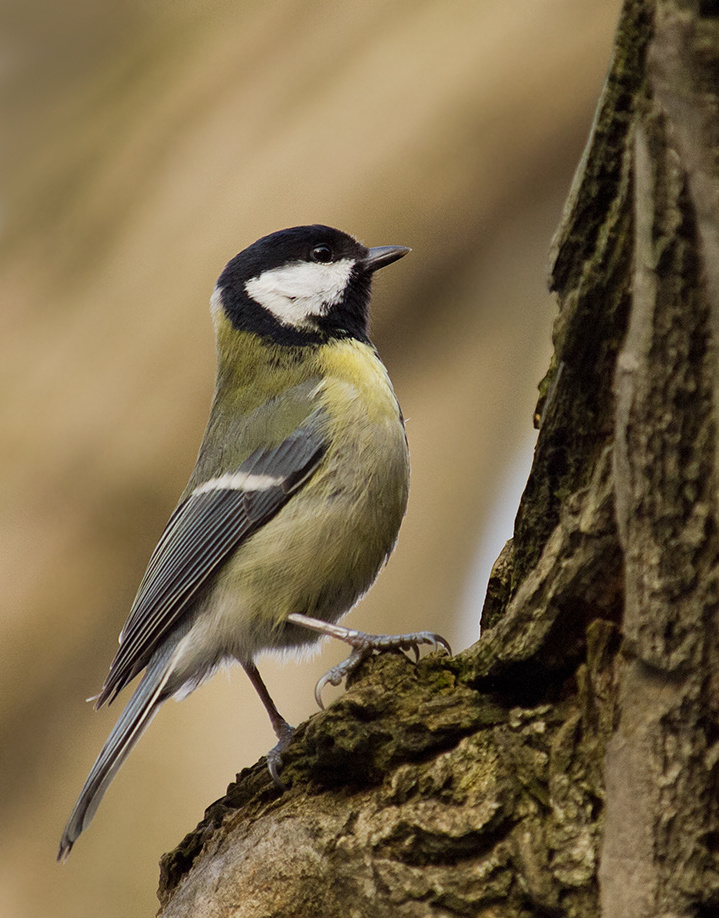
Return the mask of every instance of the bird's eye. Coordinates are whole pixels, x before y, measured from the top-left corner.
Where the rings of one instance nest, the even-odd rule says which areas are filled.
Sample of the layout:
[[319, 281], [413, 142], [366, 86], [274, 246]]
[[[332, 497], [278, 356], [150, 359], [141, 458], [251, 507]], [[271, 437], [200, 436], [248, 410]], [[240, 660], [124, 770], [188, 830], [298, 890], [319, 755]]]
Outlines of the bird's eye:
[[331, 248], [325, 244], [320, 244], [313, 247], [310, 254], [313, 261], [321, 263], [327, 263], [331, 262], [333, 254]]

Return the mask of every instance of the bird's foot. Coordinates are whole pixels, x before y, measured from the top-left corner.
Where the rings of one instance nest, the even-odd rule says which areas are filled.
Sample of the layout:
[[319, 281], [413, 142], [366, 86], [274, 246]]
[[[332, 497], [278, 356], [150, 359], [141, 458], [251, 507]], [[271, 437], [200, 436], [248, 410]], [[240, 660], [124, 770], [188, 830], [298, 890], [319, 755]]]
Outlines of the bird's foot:
[[278, 736], [278, 742], [273, 748], [269, 750], [266, 756], [268, 770], [275, 785], [281, 790], [285, 790], [286, 786], [279, 776], [282, 769], [282, 753], [289, 745], [296, 729], [284, 721], [276, 727], [276, 732]]
[[451, 656], [450, 644], [443, 637], [435, 633], [426, 631], [395, 635], [375, 635], [349, 629], [345, 629], [349, 633], [341, 639], [354, 648], [346, 659], [329, 670], [320, 678], [315, 688], [315, 698], [319, 707], [324, 709], [321, 694], [327, 684], [337, 686], [360, 666], [362, 662], [374, 653], [380, 653], [390, 650], [398, 649], [404, 651], [413, 650], [416, 662], [420, 659], [419, 646], [424, 644], [431, 645], [433, 652], [442, 649]]
[[450, 644], [443, 637], [433, 632], [425, 631], [396, 635], [373, 635], [321, 620], [299, 613], [293, 613], [288, 616], [288, 621], [322, 634], [337, 638], [350, 645], [354, 649], [346, 660], [330, 669], [318, 682], [315, 688], [315, 698], [320, 708], [324, 708], [321, 696], [322, 690], [326, 684], [338, 685], [360, 665], [362, 661], [375, 652], [382, 652], [395, 649], [414, 651], [415, 660], [419, 660], [419, 645], [430, 644], [434, 650], [442, 649], [451, 656]]

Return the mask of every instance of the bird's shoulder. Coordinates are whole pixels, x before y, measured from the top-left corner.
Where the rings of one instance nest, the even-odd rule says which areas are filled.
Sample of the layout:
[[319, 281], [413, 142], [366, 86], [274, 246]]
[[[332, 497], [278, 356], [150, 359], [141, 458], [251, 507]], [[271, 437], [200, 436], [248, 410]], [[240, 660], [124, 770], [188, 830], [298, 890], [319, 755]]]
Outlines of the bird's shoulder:
[[305, 430], [310, 435], [315, 436], [321, 433], [322, 423], [319, 394], [323, 381], [319, 376], [309, 375], [282, 388], [264, 387], [259, 380], [250, 380], [241, 390], [217, 391], [199, 452], [196, 465], [183, 497], [189, 495], [197, 485], [211, 478], [236, 469], [258, 450], [270, 450], [276, 448], [290, 437]]

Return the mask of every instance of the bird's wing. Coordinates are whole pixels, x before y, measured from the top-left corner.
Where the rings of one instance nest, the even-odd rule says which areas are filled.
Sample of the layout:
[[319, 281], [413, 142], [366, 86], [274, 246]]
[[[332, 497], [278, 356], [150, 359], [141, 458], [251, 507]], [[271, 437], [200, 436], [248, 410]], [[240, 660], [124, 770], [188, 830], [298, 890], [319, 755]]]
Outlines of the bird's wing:
[[327, 441], [314, 424], [299, 427], [276, 448], [255, 450], [234, 472], [227, 472], [197, 487], [177, 508], [171, 517], [150, 560], [120, 639], [120, 646], [96, 703], [97, 707], [111, 700], [145, 666], [161, 642], [176, 624], [193, 600], [234, 550], [274, 516], [314, 473], [327, 447]]

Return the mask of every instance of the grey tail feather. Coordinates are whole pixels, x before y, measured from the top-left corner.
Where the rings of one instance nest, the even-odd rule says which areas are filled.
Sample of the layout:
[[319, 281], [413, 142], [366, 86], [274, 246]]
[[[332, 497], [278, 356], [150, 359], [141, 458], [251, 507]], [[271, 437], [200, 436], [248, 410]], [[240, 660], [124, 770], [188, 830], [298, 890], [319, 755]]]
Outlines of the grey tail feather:
[[65, 861], [74, 843], [91, 822], [104, 794], [117, 772], [167, 696], [164, 690], [172, 671], [171, 658], [174, 648], [167, 648], [151, 660], [141, 681], [116, 723], [93, 766], [67, 823], [60, 842], [57, 860]]

